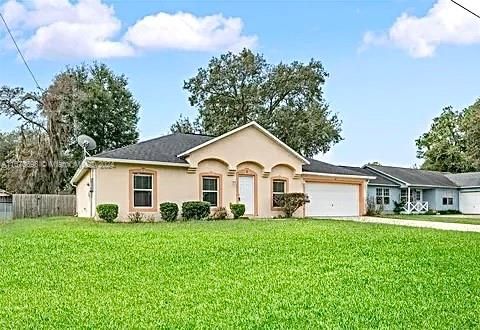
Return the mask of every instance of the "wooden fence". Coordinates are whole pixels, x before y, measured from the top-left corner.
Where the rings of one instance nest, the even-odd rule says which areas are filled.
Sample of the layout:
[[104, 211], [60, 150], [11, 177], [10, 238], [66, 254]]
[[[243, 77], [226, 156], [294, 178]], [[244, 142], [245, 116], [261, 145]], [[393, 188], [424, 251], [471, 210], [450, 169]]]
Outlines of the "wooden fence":
[[32, 218], [37, 217], [60, 216], [72, 216], [76, 214], [76, 195], [60, 195], [38, 194], [14, 194], [12, 200], [12, 218]]

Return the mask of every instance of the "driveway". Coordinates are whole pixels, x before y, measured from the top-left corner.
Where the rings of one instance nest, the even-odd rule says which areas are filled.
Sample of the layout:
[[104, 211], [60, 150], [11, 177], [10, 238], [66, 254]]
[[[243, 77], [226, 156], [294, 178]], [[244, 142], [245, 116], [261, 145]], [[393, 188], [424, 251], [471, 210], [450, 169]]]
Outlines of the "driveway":
[[339, 220], [360, 222], [365, 223], [372, 223], [405, 226], [411, 227], [430, 228], [442, 230], [448, 230], [468, 232], [480, 232], [480, 225], [453, 223], [426, 221], [408, 220], [387, 218], [373, 217], [344, 217], [340, 218], [333, 218]]

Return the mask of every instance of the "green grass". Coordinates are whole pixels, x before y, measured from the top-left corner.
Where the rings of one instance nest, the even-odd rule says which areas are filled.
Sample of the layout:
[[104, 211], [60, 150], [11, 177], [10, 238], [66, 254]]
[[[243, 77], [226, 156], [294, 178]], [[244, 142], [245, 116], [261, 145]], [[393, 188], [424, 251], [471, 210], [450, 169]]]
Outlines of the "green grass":
[[418, 214], [416, 215], [398, 215], [394, 214], [392, 215], [390, 214], [384, 215], [382, 213], [381, 218], [389, 218], [409, 220], [433, 221], [438, 222], [456, 223], [473, 224], [480, 225], [480, 217], [467, 217], [452, 215], [445, 216], [427, 215]]
[[19, 220], [0, 225], [0, 328], [327, 328], [474, 328], [480, 325], [480, 234], [464, 233], [338, 221], [314, 220], [229, 221], [146, 224], [114, 224], [96, 223], [89, 220], [56, 218], [39, 220]]

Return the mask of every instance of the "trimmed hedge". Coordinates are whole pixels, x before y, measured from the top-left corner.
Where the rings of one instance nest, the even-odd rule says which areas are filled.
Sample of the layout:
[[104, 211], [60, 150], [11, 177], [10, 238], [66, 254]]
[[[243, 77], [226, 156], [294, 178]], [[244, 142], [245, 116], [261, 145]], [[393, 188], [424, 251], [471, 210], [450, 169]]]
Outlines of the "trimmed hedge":
[[197, 201], [190, 201], [182, 203], [182, 218], [188, 220], [198, 220], [208, 218], [208, 217], [210, 213], [210, 204], [209, 202]]
[[179, 209], [177, 204], [175, 203], [169, 202], [165, 202], [160, 204], [160, 211], [162, 219], [168, 222], [172, 222], [176, 220], [177, 218]]
[[245, 214], [245, 205], [240, 203], [235, 204], [231, 203], [230, 205], [230, 209], [233, 215], [234, 219], [238, 219], [239, 218]]
[[97, 213], [100, 219], [101, 219], [109, 223], [112, 223], [118, 216], [118, 210], [119, 208], [117, 204], [98, 204], [96, 208]]

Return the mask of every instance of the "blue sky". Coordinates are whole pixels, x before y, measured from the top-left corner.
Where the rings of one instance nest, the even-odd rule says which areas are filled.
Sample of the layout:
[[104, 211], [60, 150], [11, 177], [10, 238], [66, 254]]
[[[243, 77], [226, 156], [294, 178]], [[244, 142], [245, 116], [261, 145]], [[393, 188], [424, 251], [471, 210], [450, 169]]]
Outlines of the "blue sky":
[[[330, 75], [325, 88], [325, 96], [333, 112], [337, 112], [342, 120], [344, 141], [334, 146], [331, 152], [316, 158], [339, 164], [361, 165], [369, 161], [378, 161], [384, 164], [407, 166], [422, 162], [415, 157], [415, 139], [429, 127], [431, 120], [444, 106], [451, 105], [460, 109], [474, 102], [480, 95], [478, 88], [480, 43], [480, 20], [456, 7], [447, 0], [433, 1], [333, 1], [299, 2], [181, 1], [114, 1], [84, 0], [69, 3], [65, 0], [23, 1], [0, 1], [0, 8], [10, 21], [23, 49], [27, 54], [32, 69], [42, 86], [47, 86], [54, 75], [66, 66], [99, 59], [129, 78], [131, 90], [142, 107], [139, 127], [142, 140], [167, 133], [171, 124], [182, 114], [193, 117], [196, 111], [188, 105], [187, 95], [182, 89], [183, 81], [194, 75], [198, 68], [206, 65], [211, 57], [246, 44], [264, 55], [271, 62], [308, 61], [311, 57], [321, 60]], [[0, 85], [34, 87], [32, 80], [0, 27]], [[224, 25], [225, 34], [219, 37], [204, 30], [193, 32], [194, 37], [170, 38], [181, 27], [178, 12], [186, 13], [193, 22], [212, 15]], [[80, 34], [65, 35], [69, 25], [56, 24], [63, 20], [73, 23], [88, 15], [88, 26], [97, 19], [104, 25], [90, 25]], [[105, 11], [102, 16], [76, 14], [96, 6]], [[0, 130], [9, 130], [16, 124], [1, 117]], [[97, 33], [103, 44], [92, 46], [86, 38]], [[51, 6], [71, 11], [59, 18]], [[463, 0], [464, 5], [479, 6], [472, 0]], [[84, 7], [75, 7], [83, 2]]]

